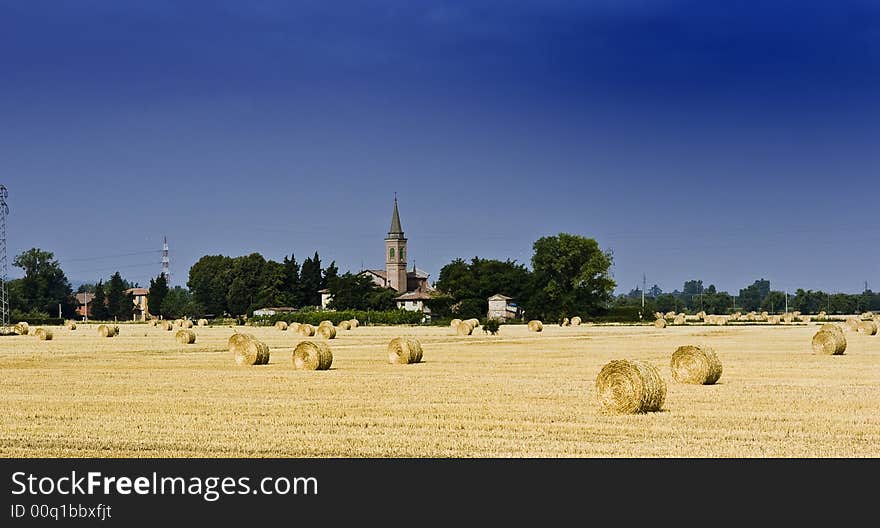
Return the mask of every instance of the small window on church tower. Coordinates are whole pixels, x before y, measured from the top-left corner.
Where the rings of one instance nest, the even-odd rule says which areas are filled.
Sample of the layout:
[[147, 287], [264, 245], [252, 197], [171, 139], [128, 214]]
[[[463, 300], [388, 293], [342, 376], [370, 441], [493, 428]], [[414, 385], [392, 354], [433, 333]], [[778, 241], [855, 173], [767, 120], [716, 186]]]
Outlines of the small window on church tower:
[[405, 260], [405, 249], [402, 248], [400, 251], [400, 260], [403, 261]]
[[391, 259], [394, 259], [395, 255], [395, 251], [393, 247], [389, 249], [389, 254]]

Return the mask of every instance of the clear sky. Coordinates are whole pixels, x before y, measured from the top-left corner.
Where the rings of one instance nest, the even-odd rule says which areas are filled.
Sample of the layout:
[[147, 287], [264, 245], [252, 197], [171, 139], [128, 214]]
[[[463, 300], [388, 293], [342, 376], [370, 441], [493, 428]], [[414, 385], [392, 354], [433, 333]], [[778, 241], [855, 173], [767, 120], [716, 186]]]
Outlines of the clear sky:
[[143, 285], [160, 271], [161, 237], [168, 235], [174, 281], [182, 284], [193, 262], [205, 254], [239, 255], [256, 251], [278, 260], [294, 251], [299, 261], [316, 250], [344, 270], [383, 266], [383, 239], [390, 223], [393, 193], [397, 191], [411, 258], [435, 280], [441, 267], [455, 257], [511, 258], [528, 263], [534, 239], [563, 231], [593, 237], [614, 254], [613, 274], [622, 293], [646, 279], [669, 292], [693, 277], [733, 292], [763, 276], [777, 289], [809, 288], [851, 292], [880, 288], [880, 170], [880, 4], [873, 1], [742, 1], [738, 2], [611, 0], [575, 2], [560, 0], [433, 2], [206, 1], [154, 0], [140, 2], [0, 0], [0, 182], [9, 187], [9, 256], [34, 246], [55, 252], [70, 279], [94, 281], [115, 271]]

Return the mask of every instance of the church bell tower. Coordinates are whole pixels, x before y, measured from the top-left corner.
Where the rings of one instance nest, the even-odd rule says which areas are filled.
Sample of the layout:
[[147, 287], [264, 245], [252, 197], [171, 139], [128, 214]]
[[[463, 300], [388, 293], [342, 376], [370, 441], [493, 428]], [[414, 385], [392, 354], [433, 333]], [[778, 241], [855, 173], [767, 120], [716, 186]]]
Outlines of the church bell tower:
[[407, 240], [404, 236], [399, 216], [397, 200], [395, 195], [391, 226], [385, 241], [386, 271], [387, 285], [404, 294], [407, 290], [407, 285], [406, 252]]

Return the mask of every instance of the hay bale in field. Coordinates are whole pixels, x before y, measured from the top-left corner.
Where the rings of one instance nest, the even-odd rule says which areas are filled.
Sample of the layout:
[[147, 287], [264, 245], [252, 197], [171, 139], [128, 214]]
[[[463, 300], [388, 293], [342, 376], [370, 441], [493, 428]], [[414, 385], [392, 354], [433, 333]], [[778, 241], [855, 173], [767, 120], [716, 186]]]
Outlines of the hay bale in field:
[[462, 321], [455, 329], [457, 334], [463, 336], [471, 335], [475, 327], [471, 325], [469, 321]]
[[116, 334], [116, 330], [114, 326], [104, 324], [100, 324], [97, 329], [98, 335], [101, 337], [114, 337]]
[[715, 384], [722, 374], [722, 365], [715, 352], [711, 347], [690, 345], [686, 345], [677, 348], [672, 356], [671, 365], [673, 377], [677, 382], [688, 384]]
[[294, 349], [292, 357], [292, 361], [296, 370], [326, 370], [330, 368], [333, 360], [333, 356], [330, 348], [325, 342], [305, 341], [301, 341]]
[[784, 313], [782, 316], [782, 321], [786, 324], [790, 324], [794, 322], [795, 317], [793, 313]]
[[707, 317], [707, 313], [705, 311], [701, 311], [696, 314], [696, 316], [697, 318], [702, 321], [705, 321]]
[[331, 325], [330, 326], [326, 325], [322, 325], [317, 328], [317, 334], [321, 337], [325, 339], [335, 339], [337, 335], [337, 331], [335, 327]]
[[679, 314], [678, 316], [677, 314], [673, 320], [673, 324], [676, 325], [685, 325], [687, 321], [685, 316], [683, 314]]
[[297, 332], [298, 334], [305, 337], [310, 337], [314, 336], [316, 332], [315, 327], [309, 324], [302, 324], [298, 327]]
[[801, 315], [799, 318], [801, 322], [809, 324], [812, 320], [811, 316], [805, 315]]
[[669, 320], [673, 320], [676, 316], [676, 314], [674, 311], [670, 311], [665, 314], [665, 319]]
[[337, 325], [337, 329], [344, 330], [350, 330], [351, 326], [350, 321], [339, 321], [341, 322]]
[[818, 318], [822, 319], [826, 318], [827, 314], [825, 311], [820, 311], [817, 315]]
[[359, 325], [359, 321], [356, 319], [350, 319], [349, 322], [352, 329], [355, 328], [357, 328]]
[[479, 319], [473, 318], [466, 320], [472, 327], [474, 329], [478, 328], [480, 326], [480, 322]]
[[573, 316], [575, 317], [572, 317], [570, 322], [572, 326], [580, 326], [582, 323], [582, 318], [578, 316]]
[[878, 325], [872, 320], [862, 320], [858, 328], [858, 332], [871, 336], [877, 335], [878, 331]]
[[53, 338], [53, 334], [50, 329], [40, 328], [35, 328], [34, 334], [39, 340], [43, 341], [52, 340]]
[[189, 329], [181, 329], [176, 333], [175, 338], [178, 343], [183, 344], [193, 344], [196, 340], [196, 336], [195, 332]]
[[277, 329], [283, 331], [287, 331], [288, 329], [288, 323], [284, 321], [277, 321], [274, 326]]
[[570, 326], [570, 322], [569, 318], [566, 317], [562, 319], [561, 326], [565, 327]]
[[151, 327], [155, 327], [159, 324], [159, 320], [155, 319], [150, 319], [148, 322], [148, 323]]
[[742, 317], [742, 313], [740, 312], [736, 312], [732, 314], [730, 318], [731, 321], [739, 321]]
[[202, 318], [197, 321], [197, 325], [200, 327], [204, 327], [208, 326], [209, 323], [208, 323], [207, 319]]
[[656, 367], [648, 363], [640, 361], [615, 360], [606, 364], [599, 373], [596, 380], [597, 400], [603, 413], [630, 414], [660, 411], [666, 395], [666, 385]]
[[28, 335], [30, 328], [28, 322], [17, 322], [13, 327], [13, 332], [19, 335]]
[[407, 364], [418, 363], [421, 361], [423, 352], [420, 342], [416, 339], [411, 337], [396, 337], [389, 342], [388, 349], [388, 358], [390, 363], [395, 364]]
[[183, 320], [181, 319], [175, 319], [172, 326], [181, 327], [183, 323]]
[[659, 318], [655, 320], [654, 325], [656, 328], [665, 328], [667, 325], [666, 320], [662, 318]]
[[234, 356], [235, 363], [240, 366], [263, 365], [269, 363], [270, 354], [268, 345], [260, 341], [254, 336], [250, 334], [240, 333], [235, 333], [228, 339], [228, 347]]
[[322, 320], [319, 324], [318, 326], [328, 326], [333, 327], [334, 325], [332, 321], [328, 320]]
[[780, 322], [780, 316], [777, 315], [767, 316], [766, 320], [769, 324], [774, 325], [778, 325]]
[[114, 335], [116, 336], [120, 335], [120, 327], [117, 325], [113, 325]]
[[301, 325], [301, 323], [296, 322], [292, 322], [288, 324], [288, 331], [291, 332], [298, 332], [299, 329]]
[[169, 331], [173, 330], [174, 326], [172, 322], [170, 321], [164, 320], [166, 321], [162, 321], [161, 326], [162, 330]]
[[528, 329], [529, 331], [534, 332], [540, 332], [543, 330], [543, 326], [541, 321], [539, 320], [532, 320], [527, 323]]
[[861, 314], [861, 320], [866, 321], [871, 321], [875, 318], [873, 312], [869, 311]]
[[857, 332], [859, 328], [860, 320], [856, 317], [851, 317], [846, 319], [845, 324], [845, 329], [853, 332]]
[[815, 354], [834, 355], [842, 355], [845, 351], [847, 344], [842, 331], [838, 329], [837, 331], [829, 329], [827, 330], [821, 329], [812, 337], [812, 348]]
[[193, 328], [194, 324], [193, 324], [192, 320], [186, 319], [184, 320], [183, 320], [181, 324], [181, 328], [188, 329], [189, 329]]
[[461, 319], [455, 318], [450, 321], [450, 327], [454, 329], [457, 328], [460, 323], [461, 325], [462, 320]]
[[71, 321], [70, 321], [66, 324], [66, 328], [69, 330], [73, 331], [77, 329], [77, 326], [75, 322]]
[[657, 319], [661, 319], [665, 318], [665, 315], [663, 313], [659, 312], [655, 312], [654, 314], [654, 318]]
[[799, 318], [801, 316], [801, 312], [799, 311], [793, 311], [792, 314], [795, 318]]

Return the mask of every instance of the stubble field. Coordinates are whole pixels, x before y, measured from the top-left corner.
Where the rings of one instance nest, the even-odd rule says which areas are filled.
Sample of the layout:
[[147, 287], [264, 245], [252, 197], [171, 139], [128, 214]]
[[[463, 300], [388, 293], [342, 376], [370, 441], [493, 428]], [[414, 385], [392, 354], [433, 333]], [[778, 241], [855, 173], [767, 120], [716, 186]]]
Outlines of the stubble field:
[[[74, 331], [56, 327], [51, 342], [27, 336], [0, 338], [0, 457], [773, 457], [878, 457], [880, 448], [880, 338], [847, 332], [848, 347], [844, 356], [814, 355], [809, 344], [817, 325], [686, 327], [613, 326], [547, 327], [541, 334], [529, 333], [524, 325], [503, 326], [498, 336], [456, 336], [451, 329], [431, 327], [361, 327], [343, 332], [329, 342], [335, 358], [329, 371], [295, 371], [290, 353], [303, 337], [273, 328], [244, 328], [271, 346], [271, 360], [267, 366], [237, 367], [226, 347], [232, 327], [195, 328], [197, 344], [178, 345], [173, 333], [141, 324], [123, 324], [117, 338], [98, 338], [95, 325], [81, 325]], [[663, 412], [606, 417], [595, 401], [595, 378], [603, 365], [613, 359], [642, 359], [657, 365], [668, 386]], [[711, 386], [682, 385], [673, 381], [669, 364], [674, 348], [689, 343], [714, 346], [725, 368], [718, 384]], [[425, 352], [422, 364], [390, 365], [387, 360], [387, 341], [400, 334], [418, 337]]]

